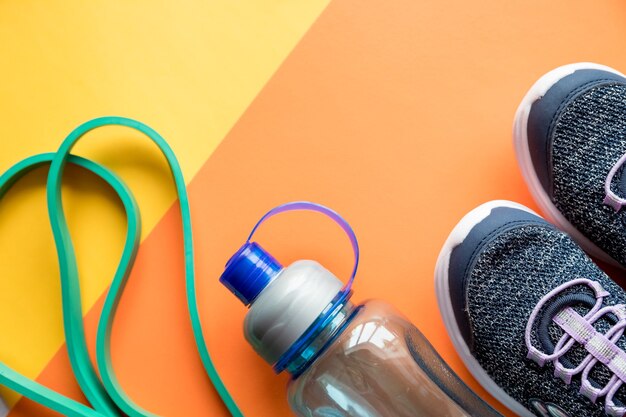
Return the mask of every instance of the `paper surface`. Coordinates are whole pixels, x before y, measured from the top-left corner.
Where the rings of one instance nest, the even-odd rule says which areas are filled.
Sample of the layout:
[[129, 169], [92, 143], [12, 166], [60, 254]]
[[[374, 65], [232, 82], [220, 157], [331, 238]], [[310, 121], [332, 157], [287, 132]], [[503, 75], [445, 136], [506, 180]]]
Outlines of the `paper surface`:
[[[286, 395], [287, 375], [278, 376], [248, 347], [241, 330], [245, 308], [216, 281], [227, 260], [240, 247], [258, 217], [274, 206], [291, 200], [314, 200], [340, 212], [356, 231], [361, 247], [361, 264], [354, 286], [354, 301], [375, 297], [389, 301], [415, 323], [457, 373], [484, 397], [492, 401], [465, 370], [445, 332], [434, 295], [433, 272], [438, 252], [454, 224], [472, 208], [491, 199], [509, 199], [536, 208], [517, 168], [512, 145], [511, 128], [515, 109], [531, 84], [544, 73], [567, 62], [596, 61], [625, 72], [626, 2], [607, 0], [589, 7], [589, 2], [571, 0], [511, 2], [487, 0], [481, 2], [396, 0], [387, 2], [338, 0], [303, 11], [282, 1], [258, 2], [268, 8], [249, 12], [232, 2], [194, 2], [179, 10], [158, 9], [152, 2], [114, 3], [97, 13], [102, 4], [6, 2], [0, 5], [0, 36], [6, 65], [2, 65], [0, 145], [3, 167], [31, 153], [51, 150], [71, 128], [88, 118], [110, 113], [140, 118], [169, 139], [189, 176], [200, 301], [209, 348], [223, 377], [247, 417], [290, 416]], [[130, 144], [108, 148], [112, 134], [116, 145], [128, 139], [118, 132], [97, 134], [94, 153], [127, 175], [146, 213], [146, 234], [113, 331], [113, 361], [125, 390], [142, 406], [164, 417], [227, 416], [205, 378], [195, 349], [185, 305], [179, 216], [175, 209], [168, 209], [172, 194], [166, 170], [146, 147]], [[47, 224], [42, 172], [8, 197], [0, 214], [0, 253], [3, 269], [0, 306], [12, 306], [0, 315], [0, 328], [14, 334], [0, 349], [0, 359], [55, 389], [80, 399], [64, 350], [56, 351], [62, 340], [55, 258]], [[115, 265], [125, 224], [118, 207], [105, 190], [75, 174], [68, 193], [68, 210], [81, 270], [85, 272], [87, 338], [93, 341], [104, 288]], [[340, 277], [347, 277], [351, 267], [350, 245], [333, 224], [313, 215], [286, 215], [263, 226], [257, 238], [284, 265], [300, 258], [316, 259]], [[47, 417], [53, 414], [25, 400], [12, 409], [11, 417]], [[228, 17], [247, 16], [250, 22], [237, 23]], [[33, 348], [52, 345], [45, 355]], [[264, 75], [248, 75], [261, 67]], [[282, 30], [291, 30], [288, 42]]]

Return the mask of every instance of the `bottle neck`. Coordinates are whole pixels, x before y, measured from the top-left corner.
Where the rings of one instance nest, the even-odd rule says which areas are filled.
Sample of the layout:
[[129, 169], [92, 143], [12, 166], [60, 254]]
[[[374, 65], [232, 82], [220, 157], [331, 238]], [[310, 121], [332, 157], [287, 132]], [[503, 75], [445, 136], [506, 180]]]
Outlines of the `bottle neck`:
[[305, 343], [293, 360], [287, 365], [286, 369], [293, 377], [297, 377], [305, 371], [328, 347], [345, 328], [358, 310], [348, 299], [344, 303], [336, 307], [335, 311], [331, 316], [327, 325], [321, 328], [319, 332], [311, 337], [309, 343]]

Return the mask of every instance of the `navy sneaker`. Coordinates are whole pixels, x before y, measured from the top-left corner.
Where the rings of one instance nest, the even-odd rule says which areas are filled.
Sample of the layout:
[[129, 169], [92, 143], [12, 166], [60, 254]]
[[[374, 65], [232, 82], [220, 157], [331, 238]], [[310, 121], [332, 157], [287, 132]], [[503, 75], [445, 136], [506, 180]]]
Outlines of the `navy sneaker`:
[[514, 137], [516, 155], [524, 177], [536, 201], [548, 219], [571, 235], [590, 255], [617, 266], [626, 267], [626, 196], [626, 176], [623, 169], [626, 152], [626, 78], [614, 69], [592, 63], [580, 63], [560, 67], [541, 77], [531, 88], [520, 105], [515, 118]]
[[497, 399], [521, 417], [619, 417], [626, 415], [626, 351], [626, 337], [622, 337], [626, 327], [626, 293], [603, 272], [567, 234], [552, 225], [524, 206], [506, 201], [494, 201], [478, 207], [465, 216], [451, 233], [440, 254], [436, 269], [436, 289], [438, 302], [447, 330], [458, 353], [475, 378]]

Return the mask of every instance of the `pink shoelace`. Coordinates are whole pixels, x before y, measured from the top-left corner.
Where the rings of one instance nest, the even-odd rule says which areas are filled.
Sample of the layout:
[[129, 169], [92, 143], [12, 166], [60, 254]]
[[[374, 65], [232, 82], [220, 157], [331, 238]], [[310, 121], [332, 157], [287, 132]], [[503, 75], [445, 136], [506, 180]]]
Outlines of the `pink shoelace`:
[[[525, 340], [528, 350], [528, 357], [542, 367], [551, 362], [554, 367], [554, 374], [567, 384], [571, 383], [574, 376], [580, 375], [581, 382], [580, 393], [595, 403], [600, 397], [605, 397], [605, 413], [611, 417], [623, 417], [626, 413], [626, 407], [617, 405], [614, 399], [617, 392], [626, 381], [626, 353], [616, 345], [626, 328], [626, 306], [622, 304], [610, 306], [603, 306], [604, 298], [610, 295], [598, 282], [583, 278], [578, 278], [563, 284], [546, 294], [533, 309], [526, 327]], [[589, 287], [595, 295], [595, 305], [583, 317], [571, 307], [564, 307], [551, 318], [564, 332], [551, 353], [542, 352], [532, 344], [531, 337], [537, 319], [550, 300], [554, 300], [568, 289], [580, 285]], [[577, 342], [589, 353], [575, 368], [569, 368], [564, 365], [562, 359]], [[603, 364], [613, 374], [604, 387], [596, 387], [590, 382], [589, 374], [598, 363]], [[600, 332], [593, 325], [602, 318], [607, 318], [614, 323], [605, 334]]]

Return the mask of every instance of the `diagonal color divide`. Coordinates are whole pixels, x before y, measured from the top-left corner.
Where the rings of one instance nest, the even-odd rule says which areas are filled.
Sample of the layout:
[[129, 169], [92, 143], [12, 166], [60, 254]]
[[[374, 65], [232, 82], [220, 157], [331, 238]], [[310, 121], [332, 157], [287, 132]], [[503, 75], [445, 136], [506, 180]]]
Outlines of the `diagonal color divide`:
[[[453, 225], [466, 211], [491, 198], [506, 198], [533, 205], [516, 169], [509, 133], [514, 110], [529, 85], [544, 72], [567, 61], [594, 60], [625, 69], [626, 57], [615, 53], [626, 34], [623, 18], [626, 8], [622, 1], [607, 1], [600, 7], [573, 6], [568, 0], [517, 4], [489, 0], [468, 5], [466, 1], [439, 2], [334, 0], [192, 180], [190, 192], [198, 257], [199, 287], [209, 346], [225, 379], [247, 416], [290, 416], [285, 398], [286, 376], [276, 377], [245, 343], [240, 332], [245, 309], [216, 282], [226, 260], [237, 249], [258, 217], [271, 207], [288, 200], [309, 199], [337, 208], [351, 223], [360, 238], [362, 262], [355, 286], [355, 300], [378, 296], [395, 304], [422, 330], [453, 368], [476, 388], [453, 351], [438, 314], [434, 295], [432, 271], [439, 248]], [[113, 333], [114, 360], [124, 386], [139, 403], [163, 416], [226, 415], [207, 383], [195, 351], [184, 303], [180, 225], [177, 211], [170, 208], [143, 243]], [[349, 246], [335, 229], [316, 216], [291, 216], [270, 222], [258, 238], [284, 264], [301, 257], [317, 259], [342, 277], [350, 270]], [[59, 351], [38, 380], [78, 397], [64, 350]], [[29, 401], [20, 401], [11, 416], [50, 415]], [[99, 304], [85, 318], [91, 339], [95, 328]]]
[[[175, 150], [188, 179], [194, 175], [325, 6], [328, 0], [299, 2], [263, 1], [244, 6], [228, 1], [153, 2], [149, 1], [67, 1], [55, 4], [26, 0], [0, 3], [0, 48], [3, 64], [0, 68], [0, 138], [0, 170], [31, 154], [52, 151], [75, 125], [97, 116], [116, 114], [133, 117], [148, 123], [165, 136]], [[0, 359], [29, 376], [36, 378], [62, 344], [59, 285], [53, 244], [45, 210], [44, 170], [27, 178], [3, 200], [0, 212], [0, 258], [5, 279], [0, 280], [0, 332], [3, 338]], [[118, 206], [103, 186], [75, 171], [67, 186], [68, 213], [78, 253], [79, 265], [84, 274], [83, 295], [85, 310], [90, 309], [109, 283], [121, 246], [125, 224]], [[145, 237], [163, 215], [175, 197], [164, 162], [146, 141], [125, 131], [107, 130], [93, 134], [93, 140], [76, 152], [103, 162], [117, 171], [135, 191], [142, 210]], [[0, 389], [13, 404], [18, 398], [15, 394]]]

